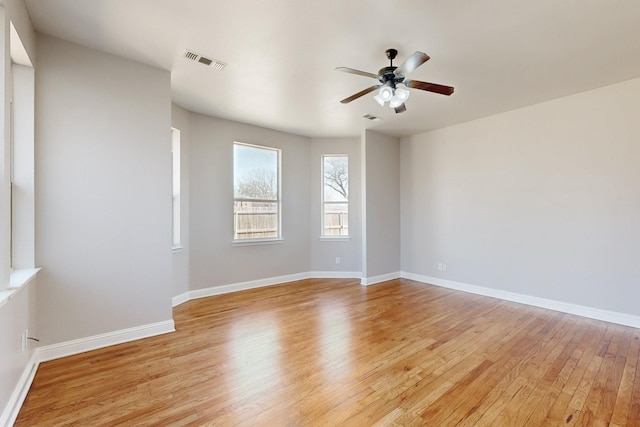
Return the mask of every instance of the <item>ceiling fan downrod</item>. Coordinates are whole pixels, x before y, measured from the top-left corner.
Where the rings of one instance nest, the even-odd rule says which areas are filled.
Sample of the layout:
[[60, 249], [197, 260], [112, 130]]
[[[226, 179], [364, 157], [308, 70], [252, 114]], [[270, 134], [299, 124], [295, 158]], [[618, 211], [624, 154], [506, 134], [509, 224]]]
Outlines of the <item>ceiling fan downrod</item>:
[[382, 84], [390, 84], [395, 90], [395, 84], [400, 81], [394, 73], [397, 67], [393, 66], [393, 61], [396, 57], [398, 52], [396, 49], [390, 48], [385, 51], [387, 57], [390, 61], [390, 66], [381, 68], [378, 72], [379, 80]]
[[398, 52], [396, 49], [390, 48], [385, 51], [386, 54], [388, 59], [391, 61], [391, 66], [393, 66], [393, 61], [396, 57]]

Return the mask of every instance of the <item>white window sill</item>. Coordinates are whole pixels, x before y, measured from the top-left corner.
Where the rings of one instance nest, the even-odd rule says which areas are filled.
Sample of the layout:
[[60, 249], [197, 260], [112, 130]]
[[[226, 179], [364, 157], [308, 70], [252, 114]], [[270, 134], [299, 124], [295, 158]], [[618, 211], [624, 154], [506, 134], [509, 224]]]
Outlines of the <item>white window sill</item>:
[[339, 236], [333, 237], [325, 236], [321, 236], [319, 241], [323, 241], [330, 242], [328, 241], [337, 242], [347, 242], [351, 240], [350, 236]]
[[20, 290], [27, 286], [36, 276], [40, 269], [41, 268], [34, 268], [32, 269], [27, 269], [13, 270], [10, 274], [10, 282], [9, 287], [5, 290], [0, 292], [0, 307], [4, 305], [7, 301], [17, 294]]
[[284, 239], [280, 238], [276, 239], [253, 239], [239, 240], [235, 240], [232, 242], [232, 246], [243, 246], [262, 245], [275, 244], [279, 244], [283, 243]]

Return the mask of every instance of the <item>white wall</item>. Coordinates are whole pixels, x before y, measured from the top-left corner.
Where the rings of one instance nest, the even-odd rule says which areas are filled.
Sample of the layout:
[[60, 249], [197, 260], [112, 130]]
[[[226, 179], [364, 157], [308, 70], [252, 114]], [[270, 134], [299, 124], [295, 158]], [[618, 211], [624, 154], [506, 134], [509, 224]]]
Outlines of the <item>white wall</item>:
[[[310, 143], [308, 138], [231, 121], [191, 113], [190, 144], [190, 289], [194, 290], [292, 274], [309, 272], [309, 147]], [[271, 244], [233, 246], [233, 141], [278, 148], [282, 150], [282, 242]]]
[[400, 269], [400, 141], [396, 138], [365, 130], [362, 139], [364, 204], [365, 209], [363, 215], [364, 236], [363, 267], [363, 283], [369, 283], [385, 276], [396, 276]]
[[172, 275], [171, 240], [171, 103], [170, 73], [46, 36], [39, 36], [37, 46], [39, 54], [36, 81], [36, 264], [43, 268], [38, 278], [38, 313], [41, 344], [51, 344], [149, 324], [171, 320]]
[[[33, 354], [33, 342], [29, 341], [28, 349], [22, 353], [21, 334], [28, 328], [31, 336], [37, 334], [36, 315], [36, 281], [32, 280], [28, 285], [12, 295], [10, 299], [0, 302], [0, 425], [15, 415], [17, 401], [11, 399], [18, 386], [23, 372], [28, 371], [30, 366], [29, 362]], [[0, 132], [4, 140], [0, 143], [0, 147], [8, 147], [7, 138], [9, 131], [8, 124], [10, 123], [8, 106], [11, 83], [8, 72], [10, 67], [9, 42], [10, 22], [13, 23], [24, 44], [25, 49], [32, 61], [35, 61], [35, 35], [23, 2], [16, 0], [5, 0], [0, 8], [0, 27], [2, 31], [2, 75], [2, 111], [4, 127]], [[0, 238], [2, 242], [0, 252], [0, 291], [5, 290], [9, 277], [9, 243], [5, 239], [9, 232], [8, 209], [8, 172], [4, 167], [9, 163], [2, 150], [1, 158], [0, 199], [2, 200], [0, 212], [1, 224]]]
[[179, 106], [172, 104], [172, 126], [180, 130], [181, 143], [180, 168], [181, 209], [180, 228], [181, 249], [173, 252], [172, 259], [172, 295], [175, 297], [189, 291], [189, 252], [190, 248], [189, 241], [189, 201], [189, 153], [190, 119], [190, 112]]
[[28, 339], [26, 351], [22, 352], [21, 334], [28, 329], [31, 337], [38, 337], [36, 326], [36, 314], [34, 308], [36, 304], [36, 293], [38, 284], [34, 280], [19, 291], [4, 305], [0, 307], [0, 352], [2, 363], [0, 363], [0, 426], [8, 418], [11, 412], [16, 410], [15, 403], [11, 398], [13, 394], [19, 386], [19, 380], [28, 366], [36, 346], [34, 341]]
[[[640, 78], [459, 125], [402, 139], [402, 270], [407, 272], [627, 314], [640, 315], [640, 264], [637, 259], [640, 252], [640, 120]], [[438, 271], [437, 263], [447, 263], [447, 272]]]
[[[311, 138], [309, 163], [310, 177], [309, 190], [310, 196], [310, 255], [311, 271], [318, 272], [344, 272], [360, 274], [362, 266], [361, 257], [362, 228], [361, 223], [361, 203], [362, 199], [361, 186], [361, 167], [360, 138]], [[323, 155], [342, 154], [348, 155], [349, 165], [349, 231], [350, 235], [348, 240], [321, 239], [321, 215], [322, 209], [321, 202], [323, 181], [321, 164]], [[340, 257], [340, 264], [335, 263], [336, 257]]]

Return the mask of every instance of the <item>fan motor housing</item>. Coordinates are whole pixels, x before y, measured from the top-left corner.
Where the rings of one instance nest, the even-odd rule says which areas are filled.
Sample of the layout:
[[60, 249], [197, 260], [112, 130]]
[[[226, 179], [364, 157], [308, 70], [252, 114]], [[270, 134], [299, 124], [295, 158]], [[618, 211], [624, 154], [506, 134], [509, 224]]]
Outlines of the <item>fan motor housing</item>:
[[398, 68], [394, 66], [389, 66], [382, 68], [378, 71], [378, 78], [380, 82], [384, 84], [390, 81], [394, 83], [393, 84], [402, 82], [404, 80], [404, 76], [394, 74], [394, 71]]

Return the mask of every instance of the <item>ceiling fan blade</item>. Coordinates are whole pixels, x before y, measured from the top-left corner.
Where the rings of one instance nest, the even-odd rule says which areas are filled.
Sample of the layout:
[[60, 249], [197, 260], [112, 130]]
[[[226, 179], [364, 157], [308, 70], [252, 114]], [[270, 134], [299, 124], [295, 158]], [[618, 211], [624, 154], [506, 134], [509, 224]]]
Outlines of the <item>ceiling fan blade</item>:
[[405, 112], [407, 109], [405, 104], [404, 103], [394, 109], [397, 115], [398, 112], [399, 113]]
[[350, 102], [356, 99], [369, 93], [374, 91], [380, 87], [382, 85], [374, 85], [355, 94], [340, 101], [341, 103], [345, 104]]
[[405, 76], [420, 66], [425, 62], [431, 58], [428, 55], [422, 52], [417, 51], [410, 56], [398, 67], [394, 71], [394, 75], [400, 75]]
[[428, 91], [440, 94], [447, 95], [451, 95], [454, 91], [453, 87], [437, 84], [420, 81], [414, 80], [408, 80], [403, 83], [408, 87]]
[[336, 67], [335, 70], [345, 72], [362, 76], [369, 77], [376, 79], [378, 79], [378, 75], [371, 73], [353, 69], [352, 68], [344, 67]]

